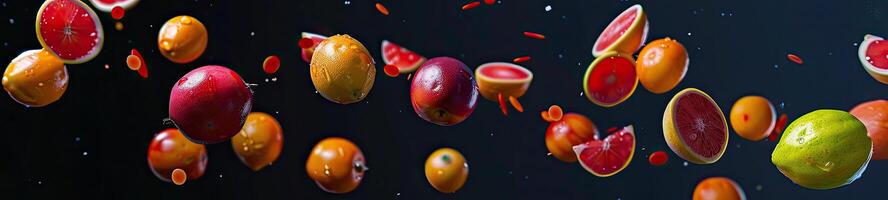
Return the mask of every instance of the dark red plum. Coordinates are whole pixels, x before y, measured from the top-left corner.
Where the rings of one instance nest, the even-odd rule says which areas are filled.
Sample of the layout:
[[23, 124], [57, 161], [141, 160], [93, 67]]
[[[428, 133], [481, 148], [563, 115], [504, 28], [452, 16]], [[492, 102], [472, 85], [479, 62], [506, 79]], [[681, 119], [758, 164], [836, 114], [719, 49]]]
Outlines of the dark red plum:
[[412, 81], [410, 92], [412, 105], [416, 113], [422, 118], [432, 123], [444, 126], [449, 126], [457, 124], [466, 119], [475, 110], [479, 92], [474, 78], [471, 71], [465, 64], [458, 60], [448, 57], [438, 57], [426, 61], [416, 72]]
[[227, 140], [238, 133], [244, 125], [246, 116], [251, 112], [252, 102], [252, 92], [237, 73], [225, 67], [212, 65], [198, 68], [188, 73], [176, 82], [170, 95], [169, 113], [172, 121], [188, 139], [196, 143], [204, 144], [217, 143]]

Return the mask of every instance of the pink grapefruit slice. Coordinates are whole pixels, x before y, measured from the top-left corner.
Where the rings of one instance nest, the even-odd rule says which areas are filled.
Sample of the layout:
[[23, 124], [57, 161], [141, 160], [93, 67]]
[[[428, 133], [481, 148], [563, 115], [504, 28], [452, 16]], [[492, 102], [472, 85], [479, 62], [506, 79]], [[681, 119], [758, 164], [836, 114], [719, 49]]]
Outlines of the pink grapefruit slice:
[[583, 86], [586, 97], [595, 104], [605, 107], [612, 107], [628, 99], [634, 92], [638, 84], [638, 78], [635, 69], [635, 60], [626, 54], [618, 53], [613, 51], [601, 55], [592, 62], [586, 71], [583, 82]]
[[102, 26], [96, 14], [92, 9], [82, 2], [77, 0], [46, 0], [42, 5], [38, 12], [36, 22], [36, 31], [38, 39], [41, 45], [57, 56], [66, 64], [77, 64], [87, 62], [97, 56], [101, 50], [104, 40], [104, 36]]
[[125, 10], [129, 10], [135, 6], [139, 3], [139, 0], [90, 0], [90, 1], [95, 8], [103, 12], [108, 12], [108, 13], [112, 12], [113, 8], [119, 6]]
[[722, 111], [716, 103], [709, 95], [702, 91], [695, 88], [687, 88], [676, 94], [671, 100], [664, 111], [663, 124], [664, 137], [669, 147], [680, 157], [690, 162], [697, 164], [710, 164], [719, 160], [726, 150], [729, 136], [727, 126], [727, 122]]
[[313, 43], [309, 48], [302, 48], [301, 55], [304, 61], [306, 62], [310, 62], [315, 48], [323, 41], [327, 39], [329, 37], [313, 33], [306, 32], [302, 32], [301, 37], [304, 38], [310, 39]]
[[627, 167], [631, 161], [634, 154], [636, 143], [633, 126], [630, 125], [616, 131], [602, 140], [596, 139], [574, 146], [573, 149], [582, 167], [594, 175], [600, 177], [609, 177], [621, 171]]
[[498, 95], [501, 94], [506, 98], [512, 97], [514, 98], [518, 98], [524, 95], [529, 87], [533, 77], [533, 73], [529, 70], [519, 65], [503, 62], [493, 62], [480, 65], [475, 71], [475, 76], [477, 79], [478, 88], [483, 97], [492, 101], [498, 101]]
[[401, 73], [409, 73], [415, 71], [422, 63], [426, 61], [426, 58], [406, 48], [400, 46], [387, 40], [383, 40], [381, 45], [383, 61], [388, 65], [393, 65], [397, 67]]
[[648, 31], [648, 20], [641, 5], [636, 4], [624, 11], [611, 22], [604, 30], [597, 39], [593, 47], [593, 55], [597, 57], [609, 51], [615, 51], [628, 54], [632, 54], [640, 48], [646, 39]]
[[881, 83], [888, 84], [888, 41], [887, 41], [880, 37], [872, 35], [866, 35], [860, 45], [858, 51], [859, 59], [866, 70], [870, 75]]

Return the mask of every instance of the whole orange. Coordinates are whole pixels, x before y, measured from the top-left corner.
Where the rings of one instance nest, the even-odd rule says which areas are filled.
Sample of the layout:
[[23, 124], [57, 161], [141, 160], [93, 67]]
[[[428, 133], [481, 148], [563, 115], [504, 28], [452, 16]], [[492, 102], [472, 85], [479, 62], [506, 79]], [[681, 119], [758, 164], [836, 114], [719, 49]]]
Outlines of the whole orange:
[[775, 126], [776, 113], [774, 107], [766, 98], [759, 96], [744, 96], [735, 102], [730, 112], [730, 121], [733, 129], [738, 135], [748, 140], [757, 141], [766, 137], [771, 133]]
[[859, 119], [865, 126], [873, 144], [872, 160], [883, 160], [888, 159], [888, 100], [874, 100], [872, 101], [862, 103], [851, 110], [850, 113]]
[[636, 64], [636, 70], [640, 83], [648, 90], [653, 93], [660, 94], [668, 91], [677, 86], [687, 72], [689, 60], [687, 51], [682, 44], [675, 40], [670, 38], [665, 38], [649, 42], [642, 50], [638, 56]]
[[722, 177], [711, 177], [705, 179], [698, 184], [695, 189], [693, 195], [693, 200], [745, 200], [746, 198], [744, 193], [741, 187], [737, 183], [732, 180], [728, 178]]

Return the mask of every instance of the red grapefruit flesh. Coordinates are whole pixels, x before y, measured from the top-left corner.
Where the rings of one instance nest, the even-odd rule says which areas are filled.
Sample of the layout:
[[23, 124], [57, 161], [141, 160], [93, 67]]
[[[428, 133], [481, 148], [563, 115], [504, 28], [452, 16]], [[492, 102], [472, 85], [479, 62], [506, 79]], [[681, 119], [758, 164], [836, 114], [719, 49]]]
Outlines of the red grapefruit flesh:
[[630, 125], [616, 131], [602, 140], [593, 140], [574, 146], [573, 148], [582, 166], [589, 172], [598, 177], [609, 177], [621, 171], [627, 167], [633, 157], [636, 144], [633, 126]]
[[877, 80], [885, 84], [888, 84], [888, 41], [887, 41], [880, 37], [871, 35], [866, 35], [863, 42], [860, 45], [858, 53], [860, 61], [868, 73]]
[[511, 97], [518, 98], [524, 95], [529, 87], [533, 77], [533, 75], [531, 71], [521, 66], [515, 64], [503, 62], [485, 63], [478, 67], [475, 72], [478, 82], [478, 88], [483, 97], [492, 101], [498, 101], [498, 95], [501, 94], [506, 98]]
[[586, 72], [584, 77], [583, 86], [586, 97], [595, 104], [605, 107], [612, 107], [628, 99], [634, 92], [638, 84], [638, 78], [635, 69], [635, 62], [630, 56], [615, 52], [608, 52], [598, 57], [589, 67]]
[[648, 30], [648, 22], [642, 6], [636, 4], [624, 11], [609, 24], [600, 35], [593, 46], [593, 55], [597, 57], [607, 52], [614, 51], [628, 54], [632, 54], [640, 48], [646, 39]]
[[104, 40], [104, 36], [102, 26], [95, 12], [85, 4], [77, 0], [47, 0], [43, 4], [38, 12], [36, 20], [36, 29], [38, 40], [44, 48], [48, 49], [61, 59], [65, 64], [77, 64], [86, 62], [97, 56], [101, 50]]
[[688, 88], [675, 95], [669, 103], [664, 113], [663, 124], [664, 137], [669, 147], [680, 157], [690, 162], [698, 164], [708, 164], [716, 162], [724, 153], [726, 149], [728, 141], [728, 135], [727, 122], [722, 111], [711, 97], [702, 91], [694, 88]]
[[[302, 34], [302, 38], [307, 38], [309, 39], [314, 43], [308, 47], [303, 47], [301, 53], [302, 58], [306, 62], [310, 62], [315, 48], [323, 41], [327, 39], [329, 37], [321, 35], [307, 32], [303, 32]], [[301, 43], [300, 46], [302, 45]]]
[[132, 8], [138, 4], [139, 0], [90, 0], [90, 1], [94, 7], [99, 10], [105, 12], [112, 12], [113, 8], [119, 6], [126, 10], [128, 10]]
[[383, 40], [381, 47], [383, 53], [382, 57], [385, 64], [389, 65], [393, 65], [397, 67], [401, 73], [409, 73], [415, 71], [422, 63], [426, 61], [426, 58], [412, 51], [401, 46], [386, 40]]

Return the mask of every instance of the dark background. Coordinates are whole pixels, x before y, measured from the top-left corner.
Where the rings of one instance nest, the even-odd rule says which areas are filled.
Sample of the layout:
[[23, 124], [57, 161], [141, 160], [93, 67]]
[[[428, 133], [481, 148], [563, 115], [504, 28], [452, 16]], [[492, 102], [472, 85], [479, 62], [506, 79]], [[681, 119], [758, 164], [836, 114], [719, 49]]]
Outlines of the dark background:
[[[888, 97], [888, 87], [873, 80], [859, 64], [856, 46], [867, 32], [888, 37], [887, 2], [877, 0], [855, 1], [581, 1], [504, 0], [492, 6], [483, 5], [465, 12], [459, 8], [470, 1], [381, 1], [392, 13], [385, 17], [375, 10], [373, 1], [354, 0], [347, 4], [341, 0], [288, 1], [214, 0], [144, 0], [124, 17], [125, 30], [116, 32], [110, 14], [100, 13], [106, 39], [102, 53], [91, 62], [69, 66], [70, 85], [62, 99], [44, 108], [26, 108], [5, 95], [0, 100], [0, 187], [7, 198], [18, 199], [377, 199], [583, 199], [689, 199], [697, 182], [709, 176], [728, 176], [739, 183], [750, 199], [880, 199], [888, 182], [888, 162], [872, 161], [863, 176], [851, 185], [827, 191], [808, 190], [796, 185], [779, 173], [769, 159], [776, 142], [749, 142], [731, 133], [728, 150], [717, 164], [683, 166], [683, 161], [668, 149], [661, 134], [662, 111], [670, 98], [682, 88], [697, 87], [710, 94], [727, 114], [734, 100], [751, 93], [766, 96], [793, 119], [818, 108], [849, 109], [860, 102]], [[283, 124], [285, 144], [281, 155], [275, 164], [255, 173], [238, 161], [228, 142], [207, 146], [210, 160], [205, 176], [178, 186], [158, 180], [148, 169], [146, 158], [148, 144], [155, 133], [166, 128], [168, 96], [174, 81], [194, 68], [211, 64], [225, 65], [240, 73], [247, 82], [255, 83], [254, 110], [272, 114]], [[467, 121], [452, 127], [437, 126], [419, 119], [410, 106], [407, 77], [389, 78], [383, 74], [379, 46], [385, 38], [429, 57], [452, 56], [473, 68], [485, 62], [506, 61], [523, 55], [534, 57], [523, 65], [535, 73], [533, 84], [522, 101], [528, 112], [501, 116], [496, 103], [482, 100]], [[629, 100], [613, 108], [598, 107], [580, 95], [582, 74], [593, 58], [590, 51], [599, 33], [619, 13], [637, 2], [643, 5], [651, 23], [648, 41], [669, 36], [683, 43], [691, 54], [689, 72], [678, 88], [657, 96], [640, 87]], [[537, 113], [552, 104], [589, 116], [602, 129], [634, 123], [638, 140], [635, 159], [623, 172], [608, 178], [595, 177], [576, 164], [567, 164], [547, 155], [543, 137], [547, 126]], [[314, 93], [306, 63], [299, 58], [298, 40], [302, 31], [326, 34], [347, 33], [364, 43], [380, 63], [374, 88], [365, 100], [351, 105], [334, 104]], [[303, 164], [315, 142], [330, 136], [344, 136], [360, 146], [371, 168], [360, 187], [349, 194], [334, 195], [323, 192], [307, 176]], [[157, 52], [156, 37], [161, 24], [177, 15], [192, 15], [208, 26], [210, 42], [207, 50], [199, 60], [185, 65], [170, 63]], [[0, 12], [0, 61], [8, 62], [22, 51], [41, 48], [35, 37], [33, 22], [41, 0], [4, 0]], [[467, 184], [455, 194], [440, 194], [427, 184], [422, 167], [427, 155], [439, 147], [455, 147], [467, 157], [471, 171]], [[130, 48], [138, 48], [148, 61], [150, 77], [144, 80], [123, 65]], [[265, 75], [259, 65], [269, 54], [280, 55], [283, 65], [276, 75]], [[659, 149], [670, 153], [670, 162], [662, 168], [648, 165], [646, 155]], [[523, 30], [546, 34], [546, 41], [523, 37]], [[804, 65], [793, 64], [785, 58], [791, 52], [805, 60]]]

